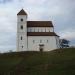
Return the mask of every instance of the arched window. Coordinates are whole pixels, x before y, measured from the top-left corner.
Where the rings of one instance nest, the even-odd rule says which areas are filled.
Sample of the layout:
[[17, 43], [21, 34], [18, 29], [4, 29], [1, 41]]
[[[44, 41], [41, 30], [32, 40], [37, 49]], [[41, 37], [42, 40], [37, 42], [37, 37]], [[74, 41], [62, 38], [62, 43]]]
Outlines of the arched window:
[[23, 46], [22, 47], [23, 49]]
[[50, 33], [50, 28], [49, 31]]
[[21, 35], [21, 41], [23, 39]]
[[39, 33], [39, 29], [38, 27], [38, 31]]
[[48, 44], [48, 39], [47, 42]]
[[21, 20], [22, 21], [23, 21], [22, 17]]
[[41, 28], [41, 32], [44, 32], [42, 30], [44, 29]]
[[23, 25], [21, 25], [21, 29], [23, 29]]
[[32, 29], [30, 27], [30, 32], [32, 32]]
[[40, 43], [42, 43], [42, 40], [40, 40]]
[[34, 31], [35, 33], [35, 29], [34, 27]]
[[46, 33], [46, 29], [45, 27], [45, 31]]
[[33, 40], [33, 43], [35, 43], [35, 40]]

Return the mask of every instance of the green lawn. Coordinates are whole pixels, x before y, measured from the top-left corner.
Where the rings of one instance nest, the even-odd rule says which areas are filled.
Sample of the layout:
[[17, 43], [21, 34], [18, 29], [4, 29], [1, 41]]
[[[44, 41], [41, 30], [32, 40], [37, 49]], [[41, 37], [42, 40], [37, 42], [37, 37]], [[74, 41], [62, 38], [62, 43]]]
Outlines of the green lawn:
[[75, 75], [75, 48], [68, 48], [66, 49], [55, 50], [48, 52], [18, 52], [8, 53], [0, 54], [0, 75]]

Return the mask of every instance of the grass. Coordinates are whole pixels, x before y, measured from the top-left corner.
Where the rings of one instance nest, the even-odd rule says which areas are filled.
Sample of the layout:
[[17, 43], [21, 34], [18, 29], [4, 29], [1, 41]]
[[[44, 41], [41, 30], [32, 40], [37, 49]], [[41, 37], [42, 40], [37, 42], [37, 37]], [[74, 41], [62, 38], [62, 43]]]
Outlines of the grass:
[[43, 53], [39, 52], [16, 52], [8, 53], [0, 54], [0, 75], [75, 75], [75, 48], [68, 48], [66, 49], [61, 49], [55, 50], [48, 52], [41, 52]]

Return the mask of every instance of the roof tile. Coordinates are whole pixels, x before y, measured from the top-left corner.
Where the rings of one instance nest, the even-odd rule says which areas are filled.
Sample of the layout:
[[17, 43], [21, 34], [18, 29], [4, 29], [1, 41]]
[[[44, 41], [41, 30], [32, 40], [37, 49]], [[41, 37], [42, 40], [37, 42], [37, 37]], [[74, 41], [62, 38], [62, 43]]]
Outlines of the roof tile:
[[27, 21], [27, 27], [53, 27], [52, 21]]
[[16, 15], [27, 15], [27, 14], [23, 9]]
[[27, 36], [59, 36], [54, 32], [27, 32]]

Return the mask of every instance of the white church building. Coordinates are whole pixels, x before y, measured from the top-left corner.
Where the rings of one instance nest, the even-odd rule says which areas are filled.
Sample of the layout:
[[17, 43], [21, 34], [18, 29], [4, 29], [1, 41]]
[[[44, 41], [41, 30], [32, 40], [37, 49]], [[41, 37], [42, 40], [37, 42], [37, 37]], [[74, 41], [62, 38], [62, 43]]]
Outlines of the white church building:
[[60, 47], [59, 44], [59, 37], [54, 31], [54, 27], [52, 23], [52, 21], [27, 21], [27, 16], [28, 16], [26, 12], [22, 9], [17, 15], [17, 51], [50, 51], [56, 49], [58, 49]]

